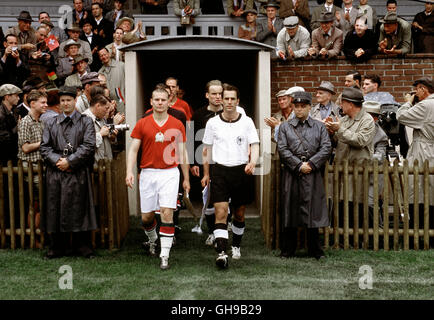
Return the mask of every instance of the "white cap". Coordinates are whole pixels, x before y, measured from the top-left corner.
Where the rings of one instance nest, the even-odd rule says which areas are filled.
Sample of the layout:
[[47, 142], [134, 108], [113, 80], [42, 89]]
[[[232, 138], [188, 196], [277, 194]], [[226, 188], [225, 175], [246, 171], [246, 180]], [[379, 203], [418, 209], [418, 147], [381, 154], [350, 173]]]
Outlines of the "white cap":
[[304, 92], [305, 90], [305, 89], [299, 86], [294, 86], [292, 87], [288, 89], [287, 89], [286, 93], [287, 95], [291, 95], [296, 92]]

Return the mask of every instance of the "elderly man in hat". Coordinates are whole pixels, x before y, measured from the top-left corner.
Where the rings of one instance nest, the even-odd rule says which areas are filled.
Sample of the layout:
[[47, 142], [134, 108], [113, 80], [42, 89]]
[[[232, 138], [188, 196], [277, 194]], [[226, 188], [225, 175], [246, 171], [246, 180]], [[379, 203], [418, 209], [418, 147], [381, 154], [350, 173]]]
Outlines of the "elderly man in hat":
[[249, 9], [244, 11], [244, 15], [246, 19], [246, 23], [239, 26], [238, 33], [238, 38], [255, 41], [256, 39], [257, 26], [256, 22], [257, 16], [257, 11], [254, 9]]
[[[407, 159], [410, 165], [417, 159], [421, 167], [424, 161], [428, 160], [430, 168], [434, 166], [434, 82], [432, 78], [424, 77], [415, 81], [413, 85], [416, 89], [416, 93], [406, 97], [406, 102], [398, 110], [396, 115], [398, 122], [413, 129], [413, 139], [407, 154]], [[429, 202], [431, 207], [434, 206], [434, 196], [432, 191], [434, 190], [434, 178], [431, 174], [429, 182], [430, 197]], [[423, 203], [423, 187], [421, 183], [419, 190], [420, 190], [419, 203]], [[411, 187], [410, 194], [410, 203], [413, 199], [414, 191]], [[423, 179], [421, 177], [418, 182], [422, 183]], [[416, 96], [419, 102], [415, 103]]]
[[236, 17], [240, 17], [245, 14], [246, 9], [247, 10], [255, 10], [256, 8], [254, 0], [228, 0], [227, 3], [227, 14], [230, 16]]
[[81, 114], [75, 110], [76, 89], [72, 87], [61, 87], [59, 91], [61, 114], [48, 120], [45, 124], [40, 147], [41, 155], [46, 165], [45, 179], [46, 191], [46, 202], [45, 210], [41, 216], [41, 229], [50, 236], [50, 247], [45, 257], [49, 259], [57, 258], [72, 253], [68, 246], [71, 232], [72, 234], [72, 252], [87, 258], [95, 257], [91, 244], [90, 231], [97, 228], [96, 216], [94, 207], [91, 174], [93, 167], [96, 142], [94, 125], [91, 118]]
[[[143, 40], [146, 40], [146, 36], [143, 31], [142, 28], [142, 21], [139, 21], [136, 26], [133, 19], [128, 17], [124, 17], [117, 22], [116, 28], [120, 28], [123, 30], [124, 34], [123, 38], [130, 38], [127, 44]], [[127, 42], [122, 41], [125, 43]]]
[[320, 27], [320, 20], [322, 19], [323, 13], [328, 12], [330, 12], [334, 18], [336, 16], [336, 12], [340, 10], [340, 8], [335, 5], [334, 4], [334, 0], [325, 0], [323, 4], [314, 8], [312, 12], [312, 15], [310, 23], [310, 27], [312, 31]]
[[26, 56], [18, 49], [18, 37], [12, 34], [6, 35], [4, 43], [5, 50], [0, 53], [0, 69], [2, 69], [2, 73], [0, 79], [0, 84], [8, 83], [20, 86], [30, 74], [30, 68], [27, 62], [28, 60]]
[[62, 58], [59, 59], [58, 64], [56, 68], [56, 73], [58, 77], [61, 81], [73, 73], [74, 61], [74, 60], [79, 54], [79, 49], [81, 46], [81, 44], [71, 39], [69, 39], [66, 43], [64, 47], [64, 51], [66, 52], [66, 56]]
[[325, 123], [328, 130], [333, 133], [333, 138], [337, 141], [336, 156], [336, 162], [346, 160], [350, 162], [356, 161], [371, 160], [373, 153], [373, 141], [375, 134], [375, 124], [373, 119], [362, 106], [363, 100], [363, 94], [359, 89], [353, 88], [344, 88], [342, 95], [341, 107], [345, 115], [343, 118], [332, 120], [328, 119]]
[[289, 0], [280, 0], [279, 17], [283, 19], [292, 16], [297, 16], [299, 20], [299, 24], [304, 27], [310, 31], [310, 15], [309, 4], [308, 0], [295, 0], [297, 1]]
[[310, 34], [308, 30], [304, 27], [299, 25], [299, 18], [296, 16], [291, 16], [284, 19], [284, 28], [278, 33], [277, 40], [277, 53], [278, 57], [284, 60], [292, 60], [297, 58], [301, 58], [307, 56], [307, 52], [309, 48], [311, 43]]
[[7, 161], [12, 160], [14, 165], [16, 164], [18, 151], [18, 134], [17, 127], [19, 118], [14, 109], [19, 101], [19, 96], [22, 92], [22, 90], [16, 86], [11, 84], [5, 84], [0, 87], [0, 97], [1, 101], [0, 110], [0, 148], [2, 151], [0, 157], [1, 163], [3, 166], [7, 166]]
[[398, 20], [395, 12], [388, 12], [385, 16], [383, 20], [381, 20], [382, 24], [380, 28], [380, 33], [378, 47], [379, 52], [387, 55], [394, 54], [403, 54], [410, 53], [411, 47], [411, 25], [403, 19]]
[[433, 15], [434, 0], [425, 0], [425, 10], [416, 14], [412, 23], [412, 28], [414, 44], [414, 53], [434, 53], [434, 13]]
[[81, 113], [82, 113], [90, 107], [91, 95], [91, 89], [96, 85], [100, 84], [101, 81], [96, 72], [89, 72], [81, 78], [81, 82], [83, 90], [81, 95], [77, 98], [76, 109]]
[[277, 17], [277, 13], [280, 6], [275, 2], [271, 1], [263, 6], [266, 10], [267, 19], [261, 20], [257, 23], [257, 35], [256, 37], [257, 41], [276, 47], [277, 41], [277, 36], [280, 31], [283, 27], [283, 20]]
[[115, 0], [114, 3], [114, 8], [105, 15], [105, 19], [113, 23], [113, 26], [117, 26], [116, 25], [119, 20], [120, 19], [124, 17], [128, 17], [132, 18], [132, 14], [124, 10], [124, 5], [126, 1], [127, 0]]
[[36, 50], [36, 45], [37, 41], [35, 31], [31, 26], [32, 21], [32, 17], [28, 11], [21, 11], [17, 18], [18, 22], [18, 25], [10, 28], [6, 31], [5, 36], [9, 34], [15, 35], [18, 40], [18, 48], [23, 54], [27, 56], [31, 53]]
[[81, 79], [90, 71], [88, 65], [88, 59], [82, 56], [82, 55], [78, 55], [74, 58], [73, 67], [73, 74], [72, 74], [66, 78], [65, 82], [65, 86], [67, 86], [82, 87], [82, 84]]
[[309, 256], [319, 259], [326, 257], [319, 242], [319, 228], [329, 226], [329, 221], [322, 172], [331, 152], [331, 142], [325, 126], [320, 122], [310, 117], [311, 101], [311, 94], [307, 92], [297, 92], [293, 94], [294, 110], [295, 117], [288, 121], [281, 124], [277, 141], [281, 162], [284, 166], [282, 178], [282, 209], [281, 213], [282, 229], [281, 258], [295, 257], [297, 242], [297, 227], [307, 227], [308, 251]]
[[79, 38], [82, 31], [78, 24], [77, 25], [73, 24], [70, 28], [67, 29], [68, 34], [70, 38], [70, 39], [66, 41], [61, 43], [59, 47], [59, 58], [62, 58], [66, 56], [66, 52], [64, 49], [65, 46], [68, 42], [71, 39], [80, 44], [79, 52], [78, 53], [82, 55], [87, 58], [88, 58], [89, 62], [89, 64], [92, 64], [93, 60], [91, 49], [89, 43]]
[[317, 103], [311, 110], [310, 115], [311, 117], [320, 121], [323, 121], [328, 118], [335, 119], [339, 118], [339, 108], [332, 100], [332, 96], [336, 94], [334, 86], [331, 82], [327, 81], [322, 81], [318, 88], [317, 87], [316, 98]]
[[319, 57], [323, 59], [328, 59], [339, 55], [341, 51], [343, 44], [343, 32], [334, 26], [334, 20], [335, 16], [330, 12], [324, 12], [319, 20], [321, 26], [312, 31], [312, 46], [308, 50], [308, 54], [313, 58]]

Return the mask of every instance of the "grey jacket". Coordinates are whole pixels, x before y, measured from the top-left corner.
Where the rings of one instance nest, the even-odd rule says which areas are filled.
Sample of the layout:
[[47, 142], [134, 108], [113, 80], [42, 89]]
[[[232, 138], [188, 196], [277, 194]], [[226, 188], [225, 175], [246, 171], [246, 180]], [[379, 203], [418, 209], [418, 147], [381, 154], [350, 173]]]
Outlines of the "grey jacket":
[[273, 31], [268, 30], [268, 20], [266, 19], [261, 20], [257, 21], [257, 29], [256, 40], [263, 43], [276, 47], [277, 43], [277, 36], [280, 31], [284, 27], [283, 24], [283, 20], [277, 17], [275, 19], [274, 25], [276, 32], [275, 34]]
[[293, 38], [291, 39], [285, 28], [281, 29], [277, 36], [277, 50], [282, 51], [288, 56], [288, 52], [287, 48], [290, 46], [294, 53], [294, 58], [301, 58], [307, 56], [307, 50], [309, 49], [311, 42], [310, 34], [308, 30], [303, 26], [299, 26], [297, 32]]

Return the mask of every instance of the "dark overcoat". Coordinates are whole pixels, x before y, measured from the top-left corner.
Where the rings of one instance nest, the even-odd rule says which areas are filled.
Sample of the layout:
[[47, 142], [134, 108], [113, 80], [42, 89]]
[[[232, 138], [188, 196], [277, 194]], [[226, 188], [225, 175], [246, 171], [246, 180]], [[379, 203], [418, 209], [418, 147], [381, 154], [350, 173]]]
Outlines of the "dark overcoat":
[[[309, 228], [316, 228], [329, 226], [329, 219], [326, 204], [326, 199], [322, 174], [324, 165], [327, 161], [330, 155], [332, 149], [329, 136], [325, 127], [321, 122], [310, 117], [302, 125], [296, 117], [281, 124], [277, 141], [281, 162], [284, 166], [282, 174], [282, 197], [281, 201], [282, 219], [283, 227], [292, 227], [305, 226]], [[300, 174], [299, 168], [302, 164], [302, 157], [305, 157], [310, 164], [313, 170], [308, 174]]]
[[[71, 117], [71, 121], [65, 121], [65, 116], [61, 114], [48, 120], [44, 128], [40, 151], [46, 165], [45, 183], [46, 187], [46, 202], [45, 211], [41, 218], [41, 228], [47, 232], [76, 232], [93, 230], [97, 228], [96, 218], [93, 200], [90, 170], [93, 166], [96, 141], [95, 130], [92, 119], [75, 111]], [[65, 171], [59, 170], [55, 164], [63, 156], [63, 152], [69, 141], [72, 146], [66, 157], [71, 170]]]

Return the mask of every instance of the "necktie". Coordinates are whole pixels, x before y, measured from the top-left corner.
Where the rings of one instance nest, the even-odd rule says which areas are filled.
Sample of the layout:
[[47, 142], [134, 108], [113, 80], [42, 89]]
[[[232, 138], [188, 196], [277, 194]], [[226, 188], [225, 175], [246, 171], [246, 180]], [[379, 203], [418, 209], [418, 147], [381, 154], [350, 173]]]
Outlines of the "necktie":
[[346, 14], [349, 14], [350, 10], [351, 9], [346, 8]]

